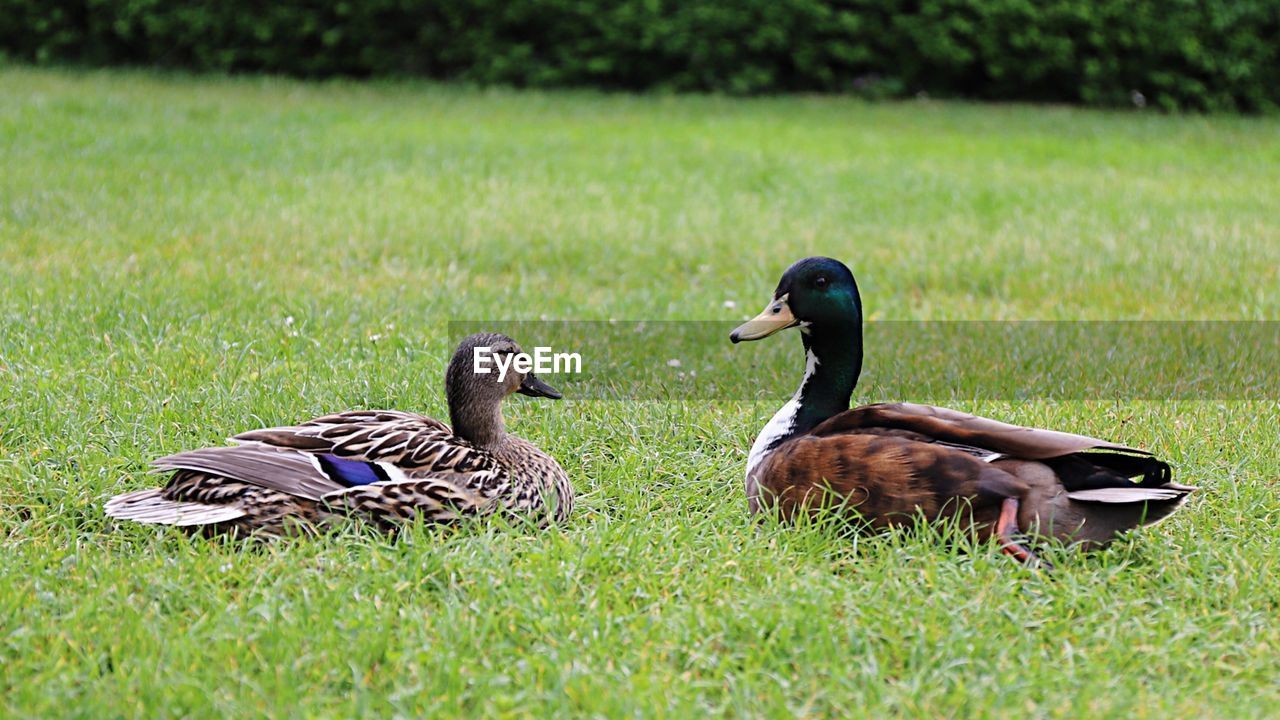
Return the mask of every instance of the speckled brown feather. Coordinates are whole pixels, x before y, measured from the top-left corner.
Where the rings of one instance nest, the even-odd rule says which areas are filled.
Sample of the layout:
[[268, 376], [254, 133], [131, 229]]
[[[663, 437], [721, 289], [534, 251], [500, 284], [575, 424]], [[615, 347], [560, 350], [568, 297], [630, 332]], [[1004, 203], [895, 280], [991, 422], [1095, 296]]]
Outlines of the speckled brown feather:
[[496, 499], [468, 491], [446, 481], [428, 478], [415, 480], [379, 483], [354, 487], [326, 496], [323, 503], [327, 508], [344, 510], [388, 529], [416, 518], [433, 523], [450, 523], [466, 518], [483, 517], [504, 506]]

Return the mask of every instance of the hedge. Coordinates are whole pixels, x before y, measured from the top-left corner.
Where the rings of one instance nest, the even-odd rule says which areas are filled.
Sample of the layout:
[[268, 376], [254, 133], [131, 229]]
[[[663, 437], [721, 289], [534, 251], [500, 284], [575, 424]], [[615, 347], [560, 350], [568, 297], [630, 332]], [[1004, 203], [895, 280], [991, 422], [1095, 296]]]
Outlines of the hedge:
[[831, 0], [278, 0], [0, 0], [0, 53], [23, 62], [89, 65], [142, 65], [203, 71], [280, 73], [307, 77], [412, 75], [485, 84], [711, 91], [739, 94], [805, 91], [898, 95], [919, 93], [987, 99], [1079, 102], [1094, 105], [1151, 104], [1165, 109], [1271, 111], [1280, 106], [1280, 0]]

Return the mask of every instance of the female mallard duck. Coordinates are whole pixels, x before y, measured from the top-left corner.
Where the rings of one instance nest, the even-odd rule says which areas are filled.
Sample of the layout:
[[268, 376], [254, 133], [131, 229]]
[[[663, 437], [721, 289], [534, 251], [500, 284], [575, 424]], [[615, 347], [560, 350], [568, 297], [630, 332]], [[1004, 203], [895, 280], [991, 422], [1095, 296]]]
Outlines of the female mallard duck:
[[314, 528], [345, 514], [361, 517], [388, 529], [414, 517], [436, 523], [506, 511], [543, 523], [565, 519], [573, 506], [573, 491], [566, 474], [559, 464], [532, 444], [505, 432], [500, 403], [512, 393], [557, 399], [562, 395], [534, 375], [518, 373], [513, 365], [501, 381], [497, 373], [475, 374], [473, 357], [477, 347], [488, 347], [494, 358], [521, 352], [517, 344], [503, 334], [475, 334], [462, 341], [446, 370], [446, 393], [453, 429], [430, 417], [399, 411], [353, 411], [323, 416], [300, 425], [251, 431], [232, 438], [238, 445], [194, 450], [155, 460], [155, 470], [173, 472], [168, 485], [115, 496], [104, 505], [107, 516], [139, 522], [201, 528], [208, 532], [253, 532], [277, 536], [293, 525]]
[[816, 256], [796, 262], [784, 274], [766, 310], [731, 333], [731, 342], [757, 340], [798, 325], [806, 355], [806, 370], [798, 391], [774, 416], [757, 437], [747, 460], [746, 489], [751, 512], [774, 508], [784, 519], [821, 506], [851, 509], [873, 528], [887, 527], [921, 514], [929, 520], [961, 517], [983, 539], [996, 536], [1003, 551], [1027, 563], [1037, 558], [1018, 539], [1019, 532], [1095, 547], [1111, 542], [1122, 531], [1161, 520], [1176, 510], [1194, 488], [1172, 483], [1169, 466], [1140, 450], [1081, 435], [1020, 427], [939, 407], [902, 403], [848, 408], [862, 365], [861, 302], [855, 279], [844, 263]]

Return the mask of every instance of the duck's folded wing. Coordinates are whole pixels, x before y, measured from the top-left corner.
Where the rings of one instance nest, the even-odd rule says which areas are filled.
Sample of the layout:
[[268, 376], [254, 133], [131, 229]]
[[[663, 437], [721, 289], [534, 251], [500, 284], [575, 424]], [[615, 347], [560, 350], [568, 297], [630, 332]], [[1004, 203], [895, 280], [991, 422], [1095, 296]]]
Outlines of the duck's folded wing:
[[306, 499], [318, 500], [326, 494], [345, 487], [322, 473], [315, 462], [305, 453], [255, 442], [234, 446], [206, 448], [171, 455], [152, 461], [153, 468], [158, 472], [189, 470], [241, 481]]
[[[394, 482], [429, 477], [462, 479], [462, 485], [472, 489], [484, 487], [503, 475], [502, 466], [487, 452], [456, 436], [446, 425], [432, 418], [412, 413], [392, 411], [353, 411], [320, 417], [300, 425], [255, 430], [235, 436], [232, 440], [242, 443], [260, 443], [310, 454], [317, 457], [317, 468], [344, 487], [390, 481]], [[368, 465], [364, 470], [356, 464]]]
[[1063, 432], [1022, 427], [945, 408], [907, 403], [887, 403], [858, 407], [835, 416], [815, 427], [811, 434], [825, 436], [872, 431], [882, 429], [911, 433], [934, 441], [988, 450], [1013, 457], [1031, 460], [1044, 460], [1092, 450], [1106, 450], [1147, 455], [1145, 451], [1087, 436]]
[[353, 411], [324, 416], [299, 425], [262, 429], [239, 434], [232, 438], [235, 442], [257, 442], [314, 453], [331, 454], [340, 458], [393, 464], [406, 471], [445, 471], [468, 472], [489, 464], [493, 458], [452, 433], [448, 426], [432, 418], [416, 414], [393, 411]]

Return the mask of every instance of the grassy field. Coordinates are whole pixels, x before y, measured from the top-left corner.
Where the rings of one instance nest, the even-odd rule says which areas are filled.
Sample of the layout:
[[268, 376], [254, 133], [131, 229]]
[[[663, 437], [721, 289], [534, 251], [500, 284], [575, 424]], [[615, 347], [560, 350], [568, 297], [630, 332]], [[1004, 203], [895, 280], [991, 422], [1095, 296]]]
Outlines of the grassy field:
[[[872, 319], [1280, 319], [1280, 122], [936, 103], [870, 104], [841, 98], [735, 99], [471, 91], [416, 84], [310, 83], [0, 69], [0, 716], [426, 716], [808, 716], [1265, 717], [1280, 709], [1280, 409], [1274, 396], [1160, 400], [955, 398], [950, 405], [1015, 421], [1107, 436], [1157, 451], [1202, 492], [1174, 519], [1088, 557], [1057, 553], [1052, 576], [1022, 570], [990, 548], [949, 545], [927, 532], [848, 541], [820, 526], [791, 529], [748, 522], [740, 475], [751, 438], [795, 384], [770, 381], [761, 400], [511, 402], [508, 424], [561, 459], [583, 499], [571, 523], [542, 535], [484, 527], [446, 534], [416, 527], [395, 543], [356, 531], [264, 547], [197, 541], [175, 532], [109, 523], [99, 507], [107, 495], [155, 483], [146, 461], [254, 427], [351, 407], [393, 407], [445, 414], [441, 381], [450, 319], [736, 319], [763, 304], [785, 265], [809, 253], [840, 256], [857, 272]], [[881, 399], [870, 383], [854, 399]]]

